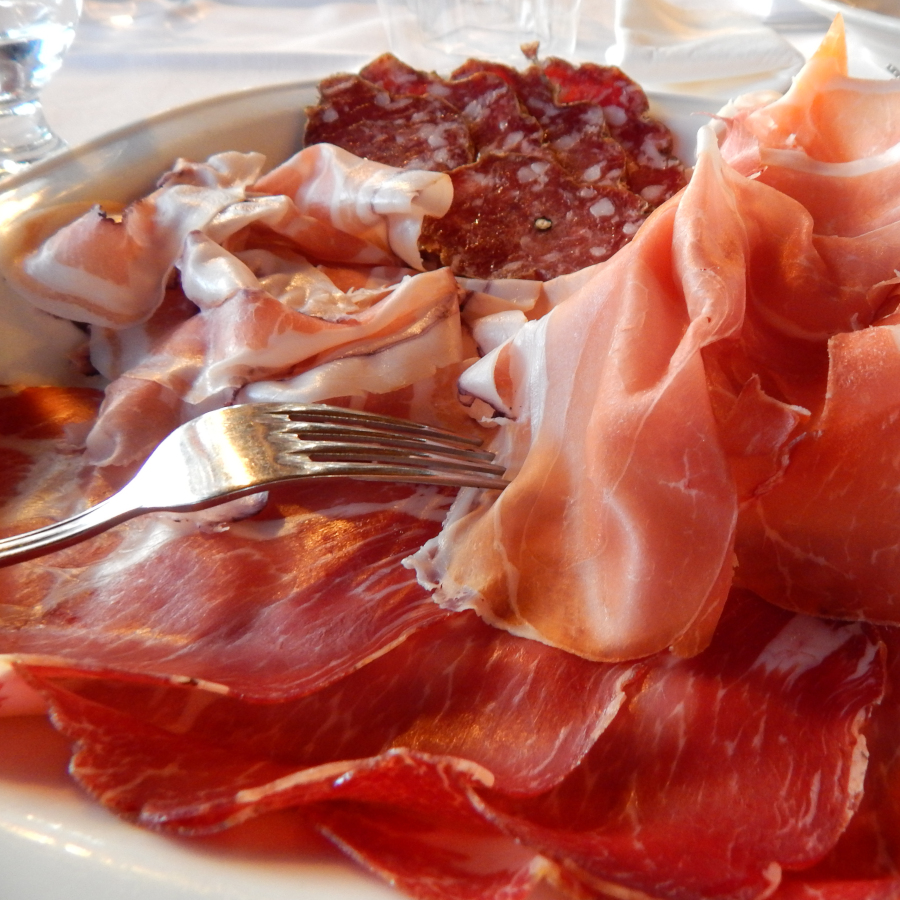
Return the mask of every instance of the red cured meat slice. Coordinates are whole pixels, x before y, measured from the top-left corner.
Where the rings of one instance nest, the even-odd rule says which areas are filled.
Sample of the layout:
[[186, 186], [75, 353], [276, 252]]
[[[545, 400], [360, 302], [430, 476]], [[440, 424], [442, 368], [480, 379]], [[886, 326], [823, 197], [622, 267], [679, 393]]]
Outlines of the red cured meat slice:
[[778, 884], [781, 867], [804, 868], [819, 860], [834, 844], [859, 801], [865, 752], [860, 730], [866, 710], [880, 699], [885, 672], [876, 638], [859, 625], [842, 625], [784, 613], [747, 595], [733, 595], [710, 649], [691, 660], [661, 660], [636, 696], [601, 737], [583, 764], [556, 789], [534, 800], [513, 801], [479, 787], [486, 813], [510, 834], [582, 876], [592, 888], [618, 896], [630, 891], [677, 900], [754, 898]]
[[434, 809], [418, 814], [388, 806], [370, 807], [356, 803], [340, 807], [330, 806], [315, 812], [319, 829], [353, 858], [412, 897], [428, 900], [524, 900], [531, 895], [535, 880], [542, 868], [534, 852], [522, 847], [476, 816], [456, 822], [447, 822], [444, 815], [436, 816]]
[[792, 878], [789, 875], [776, 892], [771, 895], [772, 900], [895, 900], [900, 890], [900, 882], [895, 878], [853, 881], [841, 880], [808, 880], [802, 877]]
[[480, 153], [490, 150], [513, 152], [538, 153], [541, 149], [544, 137], [541, 125], [521, 105], [515, 92], [505, 79], [488, 72], [476, 72], [469, 77], [457, 79], [444, 79], [434, 73], [427, 73], [414, 69], [390, 54], [385, 54], [360, 70], [360, 77], [377, 85], [393, 96], [429, 94], [446, 102], [460, 113], [469, 128], [475, 150]]
[[480, 155], [490, 151], [540, 154], [543, 150], [544, 134], [540, 123], [521, 106], [515, 93], [504, 80], [490, 73], [475, 73], [471, 77], [455, 80], [440, 81], [430, 87], [430, 93], [441, 98], [458, 110], [469, 128], [476, 151]]
[[0, 635], [5, 652], [54, 656], [74, 664], [204, 679], [249, 695], [271, 698], [302, 693], [347, 673], [416, 629], [444, 615], [399, 563], [439, 529], [445, 498], [436, 491], [322, 482], [293, 491], [251, 522], [212, 532], [202, 522], [161, 516], [143, 517], [76, 547], [0, 571], [4, 603]]
[[[78, 665], [205, 679], [244, 693], [268, 698], [301, 694], [345, 674], [393, 645], [409, 633], [444, 616], [399, 562], [438, 531], [449, 497], [447, 490], [345, 482], [313, 483], [283, 491], [258, 518], [223, 530], [202, 517], [151, 516], [139, 518], [86, 542], [39, 559], [0, 570], [0, 644], [5, 652], [57, 657]], [[1, 528], [12, 534], [64, 517], [109, 488], [96, 479], [92, 482], [77, 449], [61, 432], [63, 426], [83, 429], [96, 401], [93, 392], [34, 389], [0, 399], [0, 422], [14, 433], [3, 438], [4, 453], [15, 450], [19, 483], [7, 487]], [[35, 420], [45, 413], [48, 419], [38, 427]], [[83, 497], [72, 488], [83, 483]]]
[[[559, 166], [545, 159], [515, 154], [489, 154], [473, 164], [451, 172], [455, 196], [449, 212], [440, 219], [425, 219], [420, 243], [424, 251], [438, 255], [443, 263], [462, 275], [477, 278], [522, 278], [546, 280], [607, 259], [633, 236], [644, 217], [644, 204], [631, 192], [608, 186], [592, 187], [572, 180]], [[493, 199], [489, 205], [484, 202], [487, 195]]]
[[827, 397], [822, 415], [814, 420], [805, 439], [796, 445], [783, 479], [742, 514], [736, 547], [739, 558], [738, 579], [772, 601], [802, 611], [894, 622], [900, 617], [900, 496], [896, 489], [895, 446], [900, 436], [895, 395], [886, 386], [900, 383], [900, 352], [895, 335], [896, 324], [833, 337]]
[[[122, 812], [152, 808], [153, 822], [180, 828], [195, 820], [211, 824], [281, 804], [304, 779], [272, 785], [274, 779], [308, 771], [307, 782], [321, 778], [315, 767], [329, 767], [330, 776], [359, 767], [364, 759], [404, 752], [463, 760], [496, 788], [515, 796], [545, 792], [573, 769], [613, 718], [625, 698], [625, 689], [644, 673], [646, 664], [597, 665], [483, 625], [472, 613], [466, 613], [434, 621], [364, 667], [302, 698], [280, 702], [250, 703], [235, 697], [123, 676], [104, 678], [81, 677], [74, 671], [46, 669], [37, 674], [68, 692], [58, 697], [62, 717], [74, 702], [86, 717], [121, 715], [123, 732], [129, 723], [156, 736], [147, 745], [147, 768], [154, 770], [150, 756], [166, 752], [176, 755], [193, 746], [216, 746], [217, 754], [192, 789], [186, 771], [160, 774], [156, 788], [148, 782], [118, 795], [112, 806]], [[258, 787], [256, 799], [236, 794], [241, 788], [215, 772], [218, 766], [231, 771], [232, 759], [257, 759], [267, 774], [248, 773], [246, 783]], [[113, 733], [102, 728], [95, 732], [72, 725], [71, 735], [100, 747]], [[114, 745], [108, 745], [107, 778], [118, 778]], [[100, 776], [87, 766], [82, 777], [89, 789]]]
[[359, 156], [395, 167], [447, 171], [472, 161], [474, 157], [468, 130], [457, 111], [438, 98], [424, 95], [405, 95], [394, 98], [358, 76], [340, 74], [320, 83], [321, 102], [307, 111], [306, 144], [333, 143]]
[[[16, 391], [8, 388], [0, 389], [0, 453], [0, 499], [2, 514], [0, 526], [5, 534], [45, 524], [49, 521], [68, 514], [73, 485], [78, 485], [83, 467], [78, 449], [86, 428], [94, 418], [102, 398], [99, 392], [91, 389], [30, 387]], [[45, 455], [53, 457], [53, 464], [46, 465]]]
[[[63, 669], [26, 667], [52, 700], [56, 725], [78, 743], [71, 770], [84, 786], [119, 814], [152, 827], [183, 833], [204, 833], [260, 813], [294, 806], [363, 862], [422, 897], [520, 896], [529, 866], [535, 878], [537, 853], [556, 860], [593, 895], [633, 889], [655, 897], [753, 897], [779, 880], [779, 865], [807, 866], [830, 849], [859, 799], [858, 789], [866, 759], [858, 734], [866, 709], [880, 697], [884, 672], [877, 641], [860, 626], [828, 623], [778, 610], [748, 596], [735, 595], [712, 647], [690, 662], [663, 655], [652, 660], [645, 682], [634, 681], [626, 704], [606, 728], [597, 728], [600, 712], [637, 671], [547, 655], [547, 676], [532, 680], [529, 662], [518, 653], [556, 653], [487, 629], [473, 617], [459, 616], [434, 624], [359, 672], [305, 700], [259, 705], [186, 687], [99, 678]], [[547, 779], [539, 746], [561, 734], [596, 744], [575, 770], [547, 792], [527, 799], [514, 797], [516, 786], [532, 790]], [[428, 668], [437, 678], [423, 697], [408, 689]], [[583, 694], [576, 667], [606, 671]], [[408, 835], [420, 853], [399, 854], [393, 839]], [[343, 757], [348, 747], [367, 753], [389, 738], [374, 756]], [[384, 707], [370, 702], [394, 678]], [[480, 685], [475, 672], [484, 664], [494, 674]], [[489, 762], [508, 772], [492, 782]], [[542, 723], [542, 712], [553, 708], [554, 721]], [[469, 708], [462, 698], [478, 685]], [[503, 840], [503, 833], [519, 842], [520, 850]]]
[[[625, 170], [621, 174], [629, 188], [652, 206], [657, 206], [680, 190], [687, 182], [687, 173], [673, 152], [673, 136], [663, 124], [649, 117], [647, 97], [638, 85], [614, 67], [603, 67], [588, 63], [577, 66], [557, 59], [551, 59], [531, 66], [523, 72], [501, 64], [471, 60], [455, 71], [453, 77], [463, 77], [477, 71], [487, 71], [503, 77], [515, 90], [526, 107], [541, 123], [555, 149], [562, 154], [563, 164], [575, 171], [607, 170], [612, 178], [624, 162]], [[605, 125], [599, 129], [598, 114]]]
[[592, 102], [558, 103], [552, 86], [537, 66], [531, 66], [524, 73], [505, 65], [478, 60], [470, 60], [454, 72], [450, 83], [487, 75], [502, 79], [543, 129], [545, 143], [559, 163], [575, 178], [589, 183], [625, 185], [626, 171], [626, 155], [621, 145], [611, 137], [603, 111], [597, 104]]
[[580, 101], [590, 101], [599, 105], [603, 110], [610, 133], [625, 149], [629, 156], [628, 182], [632, 189], [653, 205], [657, 205], [676, 193], [687, 182], [687, 173], [673, 151], [673, 139], [670, 131], [661, 123], [650, 118], [648, 101], [642, 89], [617, 68], [586, 63], [577, 66], [554, 57], [541, 63], [542, 72], [557, 89], [558, 102], [565, 104]]
[[442, 83], [442, 79], [434, 73], [420, 71], [405, 63], [392, 54], [388, 53], [380, 56], [359, 70], [359, 76], [365, 80], [381, 87], [392, 95], [404, 94], [419, 95], [429, 93], [434, 85]]
[[875, 630], [887, 649], [887, 682], [884, 700], [874, 711], [864, 729], [869, 757], [862, 801], [841, 838], [824, 859], [811, 869], [789, 874], [775, 896], [781, 900], [802, 900], [806, 898], [878, 900], [896, 896], [900, 890], [900, 759], [897, 748], [900, 743], [900, 723], [896, 712], [900, 681], [900, 630], [883, 627]]

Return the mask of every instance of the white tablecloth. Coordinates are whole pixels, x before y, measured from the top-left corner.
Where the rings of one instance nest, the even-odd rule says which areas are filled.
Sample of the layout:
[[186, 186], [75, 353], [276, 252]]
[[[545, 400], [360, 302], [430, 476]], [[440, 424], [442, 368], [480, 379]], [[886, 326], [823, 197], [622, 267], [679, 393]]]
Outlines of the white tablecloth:
[[[158, 112], [215, 95], [262, 85], [307, 79], [316, 80], [337, 71], [354, 70], [389, 47], [376, 0], [250, 0], [230, 2], [198, 1], [204, 4], [204, 14], [195, 22], [174, 28], [152, 23], [118, 29], [101, 25], [84, 16], [73, 47], [59, 73], [43, 93], [48, 120], [72, 146]], [[603, 61], [605, 50], [613, 43], [614, 0], [583, 0], [576, 58]], [[801, 23], [805, 30], [784, 32], [806, 53], [813, 48], [828, 22], [809, 19]]]

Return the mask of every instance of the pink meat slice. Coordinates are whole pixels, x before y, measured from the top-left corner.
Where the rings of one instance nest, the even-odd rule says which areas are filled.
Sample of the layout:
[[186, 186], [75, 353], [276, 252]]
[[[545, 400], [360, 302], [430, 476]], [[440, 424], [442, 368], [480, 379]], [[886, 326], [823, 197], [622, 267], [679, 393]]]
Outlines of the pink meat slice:
[[[433, 374], [434, 367], [452, 364], [462, 358], [458, 320], [458, 288], [449, 270], [437, 270], [407, 279], [374, 305], [332, 321], [289, 308], [264, 289], [239, 289], [223, 302], [181, 322], [138, 363], [109, 385], [101, 414], [86, 441], [90, 460], [97, 465], [129, 465], [144, 458], [173, 427], [204, 411], [233, 402], [238, 391], [250, 382], [295, 376], [339, 359], [358, 359], [357, 383], [365, 384], [367, 375], [373, 391], [381, 354], [398, 347], [411, 360], [406, 367], [394, 366], [394, 381], [380, 385], [382, 391], [403, 387], [407, 378]], [[423, 373], [417, 347], [435, 333], [438, 340], [426, 362], [432, 369]], [[137, 428], [131, 426], [151, 409], [156, 413]], [[344, 383], [333, 397], [351, 393]]]
[[732, 595], [711, 647], [690, 661], [661, 657], [638, 693], [602, 735], [584, 762], [561, 784], [541, 797], [517, 802], [494, 791], [476, 788], [486, 815], [513, 836], [579, 875], [588, 887], [605, 896], [648, 896], [681, 900], [765, 897], [779, 883], [782, 869], [803, 869], [820, 860], [834, 845], [860, 801], [867, 754], [860, 728], [883, 692], [884, 664], [877, 636], [859, 624], [840, 624], [780, 611], [747, 594]]
[[[384, 264], [398, 259], [417, 269], [423, 268], [416, 245], [424, 216], [441, 216], [446, 212], [452, 199], [452, 185], [446, 173], [418, 170], [402, 170], [357, 156], [333, 144], [317, 144], [304, 149], [259, 179], [253, 188], [256, 192], [288, 196], [303, 216], [310, 217], [390, 254], [390, 260], [360, 259], [356, 261]], [[355, 261], [339, 254], [332, 261], [342, 262]], [[329, 256], [318, 260], [329, 262]]]
[[246, 187], [258, 177], [265, 159], [259, 154], [231, 153], [217, 154], [201, 165], [180, 160], [173, 171], [164, 176], [157, 190], [127, 207], [119, 220], [108, 216], [98, 206], [56, 233], [23, 260], [17, 277], [26, 293], [39, 308], [75, 321], [119, 328], [146, 320], [162, 301], [166, 283], [180, 253], [182, 239], [191, 231], [204, 229], [219, 211], [245, 196]]
[[897, 123], [900, 119], [900, 92], [892, 80], [860, 79], [848, 77], [847, 52], [842, 18], [838, 15], [817, 51], [794, 80], [791, 87], [782, 98], [745, 111], [739, 117], [742, 130], [753, 136], [763, 148], [803, 148], [813, 159], [830, 163], [851, 162], [863, 158], [876, 157], [890, 150], [897, 142]]
[[[493, 404], [505, 396], [505, 421], [494, 444], [514, 480], [491, 505], [462, 494], [440, 537], [416, 557], [423, 583], [437, 588], [436, 600], [450, 608], [473, 607], [490, 622], [594, 659], [630, 659], [675, 645], [688, 654], [707, 644], [730, 582], [737, 498], [712, 409], [701, 349], [736, 334], [742, 320], [746, 263], [743, 257], [743, 226], [732, 205], [731, 176], [711, 147], [678, 205], [673, 202], [652, 215], [636, 237], [579, 290], [462, 376], [462, 389]], [[714, 235], [704, 226], [714, 219]]]
[[[754, 374], [771, 396], [807, 408], [810, 420], [793, 443], [784, 472], [743, 509], [737, 532], [738, 581], [775, 603], [810, 613], [895, 622], [900, 614], [900, 587], [895, 568], [897, 479], [892, 451], [897, 413], [892, 386], [900, 376], [900, 352], [897, 347], [896, 244], [900, 231], [896, 207], [879, 196], [878, 184], [890, 191], [900, 163], [864, 138], [852, 149], [848, 137], [843, 153], [875, 151], [877, 155], [822, 162], [823, 132], [817, 124], [815, 97], [828, 95], [831, 110], [838, 100], [855, 110], [846, 78], [842, 31], [835, 27], [795, 86], [813, 110], [800, 116], [797, 98], [791, 94], [757, 110], [735, 128], [777, 122], [779, 128], [757, 129], [759, 159], [767, 160], [766, 171], [742, 184], [740, 205], [748, 211], [756, 261], [748, 280], [748, 312], [738, 345], [713, 350], [723, 368], [730, 365], [736, 380]], [[876, 92], [882, 103], [900, 102], [898, 86], [890, 84]], [[782, 132], [794, 115], [796, 136], [785, 149]], [[885, 128], [898, 120], [887, 114]], [[842, 85], [835, 99], [833, 85]]]

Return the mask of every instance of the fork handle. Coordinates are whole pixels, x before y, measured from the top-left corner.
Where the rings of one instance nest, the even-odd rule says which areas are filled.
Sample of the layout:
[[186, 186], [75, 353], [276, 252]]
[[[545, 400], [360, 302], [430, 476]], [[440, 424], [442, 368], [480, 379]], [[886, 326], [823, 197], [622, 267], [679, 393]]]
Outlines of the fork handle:
[[122, 490], [110, 497], [83, 511], [61, 521], [27, 532], [0, 540], [0, 567], [23, 561], [72, 544], [99, 533], [143, 511], [130, 505]]

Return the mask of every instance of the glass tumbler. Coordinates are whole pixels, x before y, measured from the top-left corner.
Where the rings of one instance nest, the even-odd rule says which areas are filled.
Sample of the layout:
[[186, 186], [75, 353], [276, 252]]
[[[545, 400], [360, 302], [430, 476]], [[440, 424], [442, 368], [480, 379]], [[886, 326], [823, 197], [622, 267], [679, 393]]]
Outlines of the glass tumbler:
[[576, 45], [580, 0], [378, 0], [392, 51], [405, 62], [421, 68], [438, 68], [452, 66], [470, 57], [484, 58], [513, 64], [521, 64], [526, 60], [521, 50], [522, 45], [538, 43], [540, 56], [571, 57]]
[[31, 163], [64, 148], [65, 144], [48, 126], [40, 102], [40, 91], [58, 70], [73, 40], [81, 9], [81, 0], [0, 0], [0, 175], [15, 173]]

